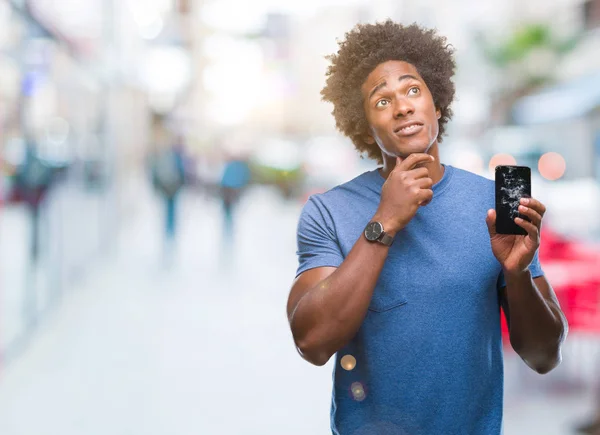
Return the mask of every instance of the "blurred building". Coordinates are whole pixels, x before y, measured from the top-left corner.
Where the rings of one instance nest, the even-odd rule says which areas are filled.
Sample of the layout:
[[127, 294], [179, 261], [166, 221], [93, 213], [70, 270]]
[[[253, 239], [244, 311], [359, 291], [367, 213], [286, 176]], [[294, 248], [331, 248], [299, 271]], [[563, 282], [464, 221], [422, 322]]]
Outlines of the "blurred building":
[[[4, 242], [0, 248], [2, 260], [2, 303], [0, 307], [0, 353], [8, 359], [34, 323], [60, 300], [67, 284], [83, 275], [100, 253], [113, 249], [120, 226], [135, 210], [139, 184], [144, 176], [144, 158], [150, 138], [150, 120], [153, 112], [166, 109], [164, 102], [182, 87], [186, 77], [178, 81], [167, 75], [157, 76], [156, 62], [165, 63], [165, 58], [155, 54], [153, 42], [162, 31], [172, 9], [153, 2], [119, 2], [99, 0], [84, 3], [35, 0], [27, 1], [0, 2], [0, 92], [3, 102], [0, 118], [3, 170], [2, 196], [5, 203], [0, 226]], [[41, 252], [38, 264], [30, 262], [26, 248], [32, 235], [27, 224], [29, 218], [19, 198], [15, 197], [14, 172], [24, 164], [28, 146], [47, 166], [68, 168], [64, 175], [49, 192], [41, 207], [40, 236]], [[166, 82], [172, 86], [166, 89], [157, 85]]]

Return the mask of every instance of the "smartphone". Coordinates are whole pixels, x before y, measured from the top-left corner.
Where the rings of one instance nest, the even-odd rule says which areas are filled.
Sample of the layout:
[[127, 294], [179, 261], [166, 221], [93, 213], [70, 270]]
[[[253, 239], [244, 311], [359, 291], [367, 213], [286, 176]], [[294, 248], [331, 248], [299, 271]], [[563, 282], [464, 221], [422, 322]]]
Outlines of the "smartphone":
[[527, 198], [531, 197], [531, 171], [529, 167], [523, 166], [501, 165], [495, 167], [495, 197], [496, 221], [496, 231], [498, 234], [527, 235], [526, 230], [516, 224], [514, 219], [519, 217], [529, 221], [531, 220], [518, 212], [521, 198]]

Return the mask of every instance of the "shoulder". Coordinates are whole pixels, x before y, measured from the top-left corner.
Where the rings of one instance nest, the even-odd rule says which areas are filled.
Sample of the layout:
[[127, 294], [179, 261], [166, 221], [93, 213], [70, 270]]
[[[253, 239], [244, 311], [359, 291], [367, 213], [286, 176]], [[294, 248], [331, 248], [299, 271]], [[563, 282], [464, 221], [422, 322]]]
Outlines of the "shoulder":
[[473, 188], [477, 188], [485, 190], [494, 189], [495, 181], [473, 172], [455, 167], [448, 166], [452, 168], [453, 174], [453, 178], [458, 181], [462, 184], [466, 184]]
[[376, 170], [364, 172], [347, 182], [338, 185], [324, 192], [311, 194], [308, 198], [305, 204], [305, 208], [317, 207], [318, 208], [337, 208], [341, 205], [346, 204], [359, 198], [366, 196], [369, 192], [373, 193], [380, 192], [381, 187], [377, 185], [377, 181], [376, 177], [380, 177]]

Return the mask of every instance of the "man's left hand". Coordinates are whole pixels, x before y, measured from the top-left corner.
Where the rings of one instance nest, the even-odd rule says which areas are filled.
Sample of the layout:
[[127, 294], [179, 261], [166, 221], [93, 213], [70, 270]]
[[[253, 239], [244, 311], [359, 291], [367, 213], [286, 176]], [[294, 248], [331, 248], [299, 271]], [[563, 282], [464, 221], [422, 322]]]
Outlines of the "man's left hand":
[[540, 202], [533, 198], [521, 198], [519, 209], [520, 214], [528, 217], [532, 221], [530, 222], [520, 218], [515, 218], [515, 223], [527, 231], [527, 235], [508, 235], [496, 233], [496, 212], [492, 209], [488, 210], [486, 222], [490, 236], [492, 249], [493, 253], [500, 263], [504, 271], [510, 273], [518, 273], [527, 270], [532, 261], [540, 243], [540, 234], [543, 217], [546, 211], [546, 207]]

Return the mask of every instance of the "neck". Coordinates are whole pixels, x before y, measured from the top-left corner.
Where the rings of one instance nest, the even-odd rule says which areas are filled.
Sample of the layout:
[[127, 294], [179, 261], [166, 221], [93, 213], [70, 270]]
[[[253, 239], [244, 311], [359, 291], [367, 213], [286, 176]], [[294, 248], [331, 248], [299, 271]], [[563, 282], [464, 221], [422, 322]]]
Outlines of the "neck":
[[[436, 144], [433, 145], [427, 153], [436, 159], [432, 162], [418, 165], [417, 167], [426, 167], [429, 171], [429, 176], [435, 184], [442, 179], [444, 172], [444, 168], [440, 162], [438, 148]], [[383, 167], [379, 172], [383, 178], [387, 179], [389, 175], [396, 165], [396, 157], [383, 154]]]

